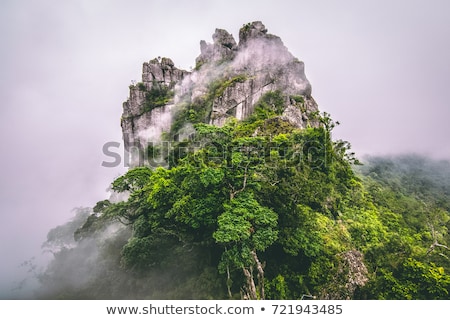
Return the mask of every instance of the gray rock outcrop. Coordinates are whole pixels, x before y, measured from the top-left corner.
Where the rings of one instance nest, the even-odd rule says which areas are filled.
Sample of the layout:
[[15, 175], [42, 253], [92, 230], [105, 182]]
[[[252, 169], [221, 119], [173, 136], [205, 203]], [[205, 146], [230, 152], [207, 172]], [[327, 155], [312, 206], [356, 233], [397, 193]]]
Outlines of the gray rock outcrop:
[[238, 44], [230, 33], [222, 29], [216, 29], [212, 37], [214, 43], [200, 42], [200, 54], [196, 59], [196, 68], [191, 72], [176, 68], [172, 60], [167, 58], [154, 59], [143, 64], [142, 82], [130, 86], [130, 97], [123, 105], [122, 126], [125, 149], [144, 149], [148, 143], [159, 141], [162, 133], [171, 131], [174, 112], [193, 104], [204, 103], [206, 116], [204, 121], [221, 127], [229, 117], [234, 117], [241, 121], [253, 113], [255, 106], [264, 94], [273, 91], [281, 92], [285, 98], [285, 107], [281, 117], [299, 128], [319, 125], [312, 115], [318, 111], [317, 105], [311, 95], [311, 86], [305, 75], [304, 64], [290, 53], [279, 37], [269, 33], [262, 22], [256, 21], [245, 25], [240, 29]]
[[[317, 106], [311, 96], [311, 86], [305, 75], [304, 64], [292, 55], [284, 45], [279, 37], [269, 34], [263, 24], [258, 21], [243, 26], [240, 30], [238, 49], [233, 59], [228, 66], [229, 77], [240, 75], [246, 75], [245, 81], [234, 83], [225, 89], [222, 95], [216, 98], [213, 104], [210, 123], [221, 126], [230, 115], [240, 119], [248, 117], [254, 110], [254, 106], [265, 93], [271, 91], [280, 91], [287, 96], [293, 95], [302, 96], [306, 107], [305, 114], [317, 111]], [[293, 122], [299, 127], [304, 127], [305, 121]], [[287, 99], [286, 108], [291, 106], [289, 99]], [[288, 111], [286, 118], [294, 119], [288, 115], [293, 113]]]
[[161, 133], [169, 131], [171, 124], [171, 110], [173, 107], [173, 99], [168, 98], [163, 104], [152, 106], [152, 101], [149, 101], [148, 96], [153, 90], [173, 90], [176, 84], [181, 82], [189, 72], [176, 68], [172, 60], [168, 58], [157, 58], [143, 64], [142, 78], [142, 82], [135, 84], [129, 86], [130, 92], [128, 100], [123, 103], [123, 111], [121, 119], [121, 124], [125, 150], [131, 153], [131, 160], [133, 165], [142, 164], [145, 150], [150, 143], [160, 140]]
[[226, 30], [220, 29], [216, 29], [212, 37], [213, 39], [213, 44], [210, 44], [203, 40], [200, 43], [200, 48], [201, 54], [196, 59], [196, 65], [198, 70], [205, 63], [229, 61], [233, 59], [238, 49], [237, 43], [231, 34], [229, 34]]

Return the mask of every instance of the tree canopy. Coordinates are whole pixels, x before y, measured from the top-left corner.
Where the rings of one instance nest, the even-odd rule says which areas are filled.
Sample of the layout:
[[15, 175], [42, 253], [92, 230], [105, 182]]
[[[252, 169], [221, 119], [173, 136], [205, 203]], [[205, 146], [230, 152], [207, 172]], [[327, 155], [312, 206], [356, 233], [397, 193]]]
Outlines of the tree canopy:
[[[80, 244], [90, 237], [98, 239], [108, 223], [120, 222], [129, 232], [103, 246], [102, 255], [108, 258], [108, 267], [75, 291], [71, 296], [90, 296], [93, 287], [112, 288], [117, 290], [94, 291], [102, 298], [192, 298], [299, 299], [306, 294], [326, 299], [448, 299], [450, 287], [449, 210], [449, 180], [435, 180], [418, 170], [415, 156], [408, 159], [370, 159], [363, 165], [356, 159], [347, 142], [332, 139], [332, 131], [336, 124], [327, 113], [316, 115], [320, 126], [298, 129], [280, 116], [283, 100], [278, 92], [271, 92], [262, 97], [253, 115], [244, 121], [230, 120], [221, 128], [198, 121], [194, 123], [195, 133], [185, 140], [174, 142], [166, 154], [168, 166], [155, 168], [139, 167], [131, 169], [112, 183], [113, 192], [127, 194], [126, 201], [101, 200], [94, 208], [94, 212], [75, 233]], [[177, 284], [160, 282], [176, 273]], [[138, 278], [144, 284], [131, 292]], [[48, 272], [43, 285], [50, 283], [51, 276]], [[78, 248], [68, 248], [64, 255], [75, 252]], [[442, 164], [450, 178], [448, 162]], [[119, 294], [118, 286], [124, 287], [124, 295]]]

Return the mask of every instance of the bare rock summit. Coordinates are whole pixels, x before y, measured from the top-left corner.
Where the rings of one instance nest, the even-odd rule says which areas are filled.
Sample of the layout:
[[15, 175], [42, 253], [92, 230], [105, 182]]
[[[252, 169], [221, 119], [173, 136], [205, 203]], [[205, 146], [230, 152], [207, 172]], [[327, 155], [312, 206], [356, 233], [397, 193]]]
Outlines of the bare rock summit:
[[200, 54], [196, 59], [196, 68], [190, 71], [178, 69], [170, 58], [155, 58], [143, 64], [142, 81], [131, 86], [128, 100], [124, 102], [121, 123], [125, 148], [128, 151], [145, 149], [149, 144], [159, 142], [163, 133], [172, 137], [180, 138], [176, 131], [182, 127], [181, 123], [203, 122], [222, 127], [230, 116], [242, 121], [253, 113], [256, 105], [264, 95], [270, 92], [279, 92], [284, 98], [284, 108], [281, 118], [300, 128], [319, 125], [314, 115], [318, 113], [318, 107], [311, 95], [311, 86], [305, 75], [304, 63], [292, 55], [278, 36], [270, 34], [262, 22], [256, 21], [245, 25], [240, 29], [238, 43], [230, 33], [222, 29], [216, 29], [212, 37], [212, 44], [202, 40], [200, 44]]

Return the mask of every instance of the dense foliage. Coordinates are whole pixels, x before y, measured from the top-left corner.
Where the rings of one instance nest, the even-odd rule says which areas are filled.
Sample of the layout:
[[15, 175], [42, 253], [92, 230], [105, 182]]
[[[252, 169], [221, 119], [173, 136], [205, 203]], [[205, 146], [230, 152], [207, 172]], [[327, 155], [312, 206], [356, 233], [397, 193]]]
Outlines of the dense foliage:
[[[335, 124], [327, 114], [317, 115], [321, 126], [298, 129], [280, 116], [284, 100], [279, 92], [270, 92], [262, 98], [253, 115], [245, 121], [230, 120], [221, 128], [198, 122], [194, 124], [195, 134], [172, 145], [167, 154], [168, 167], [152, 169], [145, 167], [133, 168], [112, 183], [112, 189], [118, 194], [126, 195], [126, 201], [103, 200], [96, 205], [93, 213], [75, 233], [79, 245], [59, 251], [42, 280], [47, 296], [97, 298], [194, 298], [301, 299], [305, 294], [323, 299], [448, 299], [450, 287], [449, 216], [450, 165], [442, 162], [436, 167], [425, 167], [429, 162], [419, 157], [388, 159], [374, 157], [359, 167], [346, 142], [333, 140], [331, 134]], [[64, 269], [60, 263], [69, 256], [80, 256], [93, 238], [97, 249], [94, 261], [84, 261], [86, 269], [92, 266], [92, 276], [80, 283], [53, 288]], [[290, 97], [300, 103], [302, 97]]]

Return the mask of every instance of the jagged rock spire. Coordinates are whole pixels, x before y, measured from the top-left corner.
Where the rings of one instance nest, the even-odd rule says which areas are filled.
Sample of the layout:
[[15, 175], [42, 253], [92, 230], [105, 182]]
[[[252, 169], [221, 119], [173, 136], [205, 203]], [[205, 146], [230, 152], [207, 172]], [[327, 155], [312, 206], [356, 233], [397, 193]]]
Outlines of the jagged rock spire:
[[243, 46], [251, 39], [264, 38], [268, 36], [270, 37], [274, 37], [273, 35], [267, 34], [268, 31], [265, 26], [261, 21], [257, 21], [250, 23], [246, 24], [240, 29], [239, 34], [239, 47]]
[[216, 29], [214, 34], [212, 35], [213, 43], [211, 44], [203, 40], [200, 43], [200, 48], [201, 52], [200, 56], [196, 60], [196, 65], [199, 66], [203, 65], [204, 63], [219, 62], [227, 61], [232, 60], [235, 56], [238, 47], [235, 40], [232, 35], [225, 30], [221, 29]]

